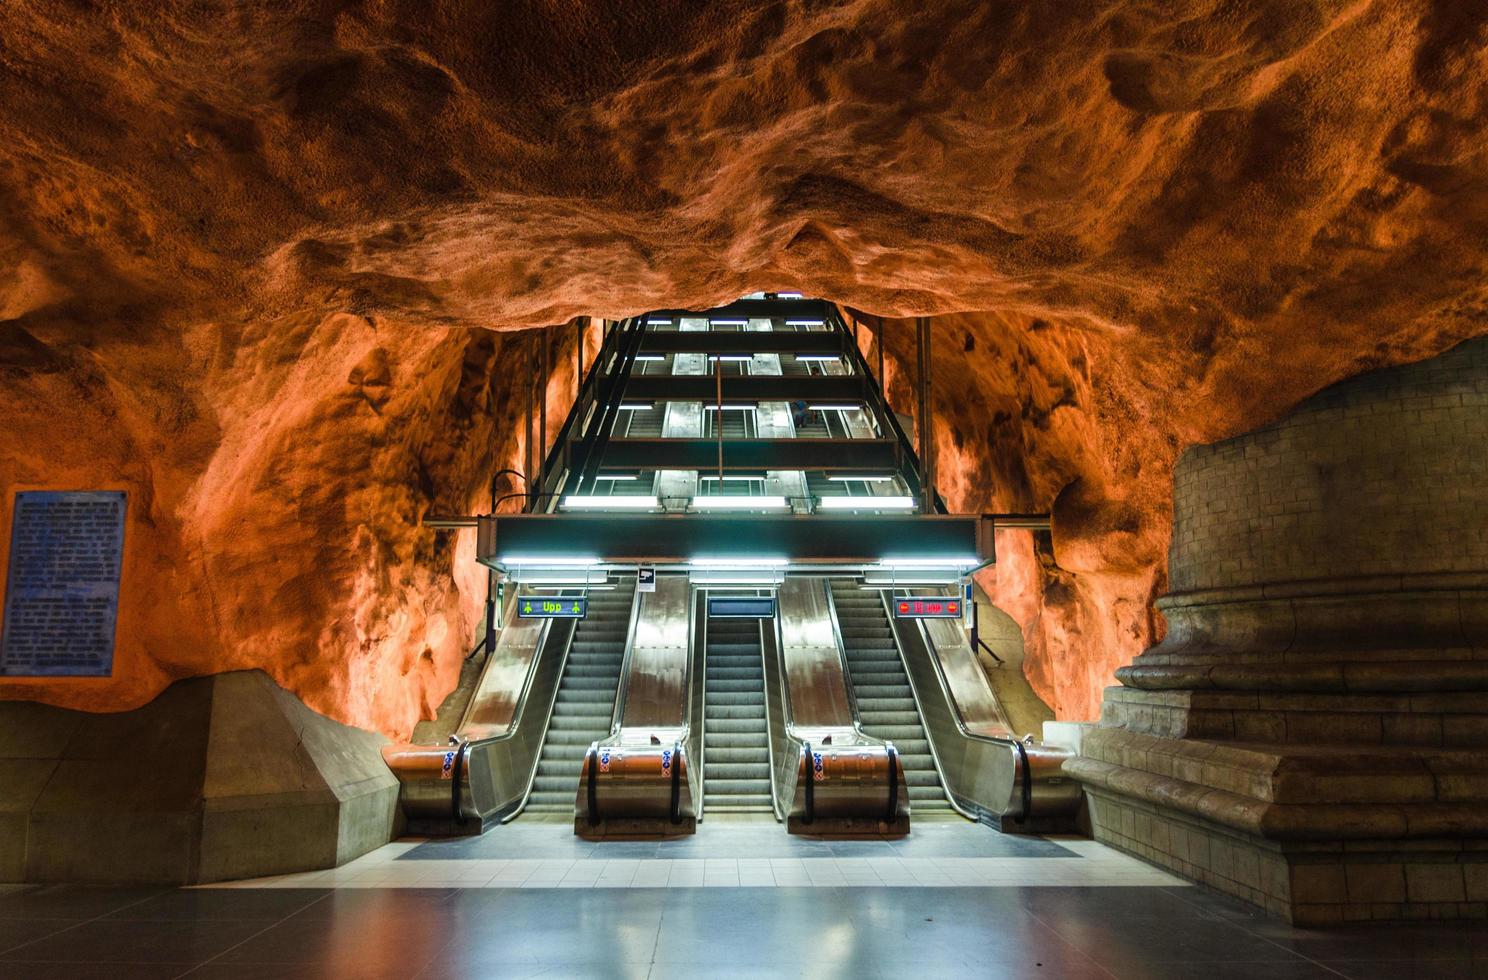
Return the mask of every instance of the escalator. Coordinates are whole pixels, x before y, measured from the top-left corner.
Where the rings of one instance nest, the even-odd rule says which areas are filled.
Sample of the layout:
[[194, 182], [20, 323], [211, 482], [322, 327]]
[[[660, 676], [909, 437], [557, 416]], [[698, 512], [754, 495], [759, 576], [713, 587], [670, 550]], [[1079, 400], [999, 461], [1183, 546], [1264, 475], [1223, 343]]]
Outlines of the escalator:
[[621, 577], [613, 591], [590, 592], [588, 614], [577, 626], [557, 695], [526, 808], [528, 812], [573, 814], [584, 754], [593, 742], [610, 734], [635, 592], [635, 578]]
[[864, 733], [892, 742], [900, 754], [913, 810], [954, 812], [944, 790], [927, 735], [879, 593], [846, 581], [832, 580], [830, 585], [861, 725]]
[[704, 812], [772, 812], [770, 756], [765, 705], [764, 679], [758, 619], [709, 619], [705, 655], [704, 794]]

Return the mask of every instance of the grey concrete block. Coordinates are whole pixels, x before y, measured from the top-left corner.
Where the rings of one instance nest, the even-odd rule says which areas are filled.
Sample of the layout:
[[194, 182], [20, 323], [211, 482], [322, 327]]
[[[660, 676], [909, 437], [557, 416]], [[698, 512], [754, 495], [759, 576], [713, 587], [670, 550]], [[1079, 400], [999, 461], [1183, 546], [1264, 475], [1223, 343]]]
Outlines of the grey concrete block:
[[0, 831], [0, 878], [4, 880], [184, 884], [333, 867], [388, 841], [396, 830], [397, 782], [381, 760], [382, 736], [347, 727], [315, 713], [259, 671], [244, 671], [176, 682], [150, 704], [131, 712], [92, 715], [18, 702], [0, 702]]

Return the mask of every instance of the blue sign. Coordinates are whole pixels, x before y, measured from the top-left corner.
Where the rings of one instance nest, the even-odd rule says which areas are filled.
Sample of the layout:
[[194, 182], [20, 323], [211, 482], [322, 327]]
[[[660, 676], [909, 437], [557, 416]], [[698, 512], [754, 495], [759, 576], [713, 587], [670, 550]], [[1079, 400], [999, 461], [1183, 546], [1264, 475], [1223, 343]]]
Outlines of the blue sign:
[[776, 613], [776, 603], [774, 597], [714, 597], [710, 596], [708, 600], [708, 616], [714, 618], [773, 618]]
[[124, 492], [23, 491], [15, 495], [2, 637], [0, 641], [0, 676], [111, 676], [114, 651], [127, 498]]
[[518, 599], [518, 616], [522, 618], [561, 618], [584, 619], [587, 614], [587, 597], [561, 596], [525, 596]]

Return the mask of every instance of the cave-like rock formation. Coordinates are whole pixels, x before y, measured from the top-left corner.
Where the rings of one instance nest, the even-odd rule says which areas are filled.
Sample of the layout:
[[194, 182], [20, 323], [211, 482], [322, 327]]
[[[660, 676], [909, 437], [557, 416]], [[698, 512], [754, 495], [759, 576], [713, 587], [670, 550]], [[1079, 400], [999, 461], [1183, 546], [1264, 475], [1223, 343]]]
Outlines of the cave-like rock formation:
[[[1026, 628], [1032, 679], [1064, 716], [1091, 716], [1102, 685], [1161, 629], [1149, 603], [1163, 589], [1171, 466], [1179, 451], [1272, 421], [1311, 392], [1366, 368], [1424, 358], [1488, 328], [1483, 268], [1488, 239], [1488, 8], [1449, 0], [898, 2], [557, 3], [75, 3], [13, 0], [0, 8], [0, 488], [127, 488], [132, 501], [118, 654], [112, 680], [0, 682], [0, 694], [92, 709], [136, 707], [176, 677], [257, 666], [333, 718], [402, 735], [452, 687], [481, 592], [468, 547], [418, 528], [421, 514], [483, 507], [491, 473], [520, 459], [524, 328], [665, 305], [710, 305], [758, 288], [800, 289], [888, 318], [935, 315], [942, 490], [960, 508], [1054, 511], [1052, 550], [1009, 535], [992, 590]], [[572, 386], [572, 333], [565, 332], [549, 397], [556, 416]]]

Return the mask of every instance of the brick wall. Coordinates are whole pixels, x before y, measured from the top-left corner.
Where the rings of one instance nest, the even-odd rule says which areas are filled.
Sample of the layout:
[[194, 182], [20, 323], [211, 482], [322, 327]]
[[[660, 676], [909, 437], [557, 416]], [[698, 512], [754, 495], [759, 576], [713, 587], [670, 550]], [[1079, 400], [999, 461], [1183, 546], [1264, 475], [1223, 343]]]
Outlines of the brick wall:
[[1413, 573], [1488, 571], [1488, 340], [1470, 341], [1431, 361], [1366, 374], [1324, 390], [1279, 424], [1229, 440], [1188, 450], [1178, 463], [1174, 479], [1175, 520], [1170, 556], [1171, 590], [1177, 592], [1286, 581]]

